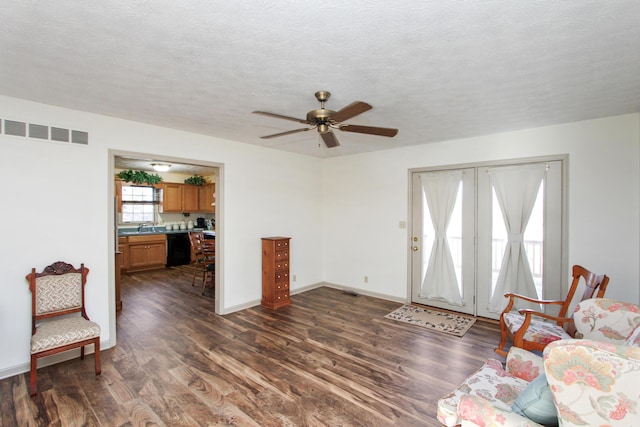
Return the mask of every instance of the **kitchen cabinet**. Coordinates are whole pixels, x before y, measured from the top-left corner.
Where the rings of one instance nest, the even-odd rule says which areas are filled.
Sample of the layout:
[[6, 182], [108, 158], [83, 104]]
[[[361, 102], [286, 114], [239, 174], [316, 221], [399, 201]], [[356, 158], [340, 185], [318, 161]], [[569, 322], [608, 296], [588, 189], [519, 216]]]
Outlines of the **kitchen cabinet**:
[[215, 213], [215, 183], [210, 184], [205, 184], [199, 187], [198, 188], [198, 199], [199, 205], [198, 212], [203, 213]]
[[118, 239], [118, 250], [121, 254], [121, 267], [122, 271], [127, 271], [129, 267], [129, 255], [128, 241], [127, 237], [120, 236]]
[[184, 185], [177, 183], [163, 183], [158, 186], [162, 191], [162, 200], [161, 204], [162, 212], [167, 213], [179, 213], [183, 212], [182, 206], [183, 200], [183, 191]]
[[211, 205], [215, 200], [213, 194], [215, 191], [215, 184], [207, 184], [199, 186], [177, 183], [163, 183], [158, 186], [162, 190], [161, 213], [198, 213], [215, 212], [215, 207]]
[[290, 237], [266, 237], [262, 239], [262, 306], [272, 309], [277, 309], [291, 304], [290, 293], [289, 270], [289, 249]]
[[148, 235], [128, 236], [128, 255], [129, 261], [128, 272], [147, 270], [158, 268], [164, 268], [166, 264], [166, 234], [157, 234], [155, 235]]
[[199, 201], [198, 203], [199, 189], [200, 187], [192, 185], [183, 185], [182, 198], [182, 212], [199, 212]]

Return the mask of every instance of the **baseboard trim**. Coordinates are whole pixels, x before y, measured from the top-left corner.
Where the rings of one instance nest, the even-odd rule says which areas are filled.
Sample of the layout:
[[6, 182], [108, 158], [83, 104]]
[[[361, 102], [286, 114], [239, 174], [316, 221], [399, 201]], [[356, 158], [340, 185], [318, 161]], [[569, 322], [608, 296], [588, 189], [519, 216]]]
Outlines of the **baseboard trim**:
[[323, 286], [348, 292], [355, 292], [355, 293], [389, 301], [397, 302], [404, 304], [408, 302], [406, 298], [397, 297], [385, 294], [373, 292], [359, 288], [350, 287], [345, 285], [328, 282], [323, 282]]

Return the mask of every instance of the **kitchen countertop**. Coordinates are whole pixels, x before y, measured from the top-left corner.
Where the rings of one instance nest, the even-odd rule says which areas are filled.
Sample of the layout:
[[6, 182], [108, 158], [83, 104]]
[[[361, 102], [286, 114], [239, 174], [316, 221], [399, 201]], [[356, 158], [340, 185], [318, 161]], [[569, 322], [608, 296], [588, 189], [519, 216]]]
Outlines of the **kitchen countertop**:
[[206, 234], [215, 236], [215, 231], [199, 228], [180, 230], [168, 230], [163, 226], [158, 226], [154, 227], [145, 227], [139, 232], [137, 228], [118, 228], [118, 236], [122, 237], [140, 235], [167, 234], [175, 234], [186, 233], [192, 231], [199, 232], [197, 231], [202, 231]]

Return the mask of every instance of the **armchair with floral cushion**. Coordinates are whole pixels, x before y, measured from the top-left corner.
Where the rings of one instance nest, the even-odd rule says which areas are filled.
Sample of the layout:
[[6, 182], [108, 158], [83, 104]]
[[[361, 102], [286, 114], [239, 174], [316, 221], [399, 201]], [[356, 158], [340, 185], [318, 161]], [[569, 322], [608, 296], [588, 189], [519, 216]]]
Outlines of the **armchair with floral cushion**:
[[555, 341], [544, 351], [544, 361], [546, 376], [558, 413], [558, 417], [563, 427], [576, 426], [640, 426], [640, 347], [633, 345], [631, 340], [620, 345], [585, 339]]
[[511, 412], [511, 408], [516, 399], [527, 387], [531, 382], [544, 371], [543, 361], [540, 356], [517, 347], [511, 347], [508, 353], [505, 364], [498, 360], [491, 358], [477, 371], [469, 377], [455, 390], [438, 401], [437, 410], [437, 419], [445, 425], [450, 427], [458, 425], [462, 422], [475, 420], [474, 414], [491, 419], [495, 416], [500, 426], [502, 418], [511, 419], [511, 423], [506, 425], [529, 425], [533, 426], [538, 424], [526, 424], [527, 419]]
[[553, 342], [545, 348], [543, 358], [536, 354], [514, 347], [510, 349], [504, 366], [497, 360], [491, 359], [479, 370], [473, 374], [457, 389], [438, 402], [437, 419], [446, 426], [530, 426], [547, 425], [576, 426], [581, 425], [640, 426], [640, 316], [637, 305], [606, 299], [591, 299], [583, 301], [576, 307], [574, 316], [577, 332], [586, 339], [566, 339]]

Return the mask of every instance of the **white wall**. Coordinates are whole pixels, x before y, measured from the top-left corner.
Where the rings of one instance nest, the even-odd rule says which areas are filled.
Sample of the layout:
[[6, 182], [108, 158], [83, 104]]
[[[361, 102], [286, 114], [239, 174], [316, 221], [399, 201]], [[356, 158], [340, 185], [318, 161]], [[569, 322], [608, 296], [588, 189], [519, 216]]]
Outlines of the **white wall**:
[[[409, 229], [399, 229], [399, 221], [408, 221], [408, 170], [415, 168], [563, 154], [569, 154], [568, 198], [568, 265], [579, 264], [612, 277], [606, 295], [636, 303], [640, 303], [639, 256], [639, 207], [640, 115], [627, 115], [418, 146], [324, 160], [325, 231], [324, 235], [325, 281], [374, 295], [381, 295], [400, 300], [408, 299], [407, 278], [407, 249], [409, 245]], [[364, 275], [368, 275], [368, 283], [364, 283]]]
[[[91, 270], [87, 292], [88, 313], [102, 326], [104, 342], [113, 340], [113, 249], [110, 150], [128, 151], [222, 164], [224, 234], [222, 267], [225, 292], [223, 312], [261, 300], [260, 236], [283, 235], [292, 237], [292, 274], [297, 276], [293, 291], [325, 281], [403, 301], [407, 296], [407, 265], [408, 229], [400, 229], [398, 223], [408, 219], [408, 170], [413, 168], [569, 153], [569, 264], [579, 263], [612, 276], [608, 296], [639, 303], [639, 206], [640, 116], [636, 114], [332, 159], [322, 160], [194, 134], [8, 98], [0, 96], [0, 118], [89, 131], [89, 146], [0, 135], [0, 178], [5, 189], [0, 213], [3, 235], [0, 251], [1, 292], [0, 307], [0, 378], [27, 370], [29, 356], [30, 294], [24, 277], [33, 266], [40, 268], [60, 259], [77, 265], [83, 261]], [[363, 284], [364, 275], [369, 276], [369, 283]]]
[[259, 302], [261, 298], [261, 237], [279, 235], [291, 236], [292, 273], [298, 276], [292, 290], [322, 282], [321, 248], [322, 182], [322, 162], [318, 159], [152, 126], [4, 97], [0, 97], [0, 118], [80, 130], [89, 132], [89, 145], [82, 145], [0, 135], [0, 180], [3, 184], [3, 203], [0, 215], [2, 227], [0, 301], [0, 378], [28, 368], [30, 328], [30, 294], [25, 277], [32, 267], [42, 268], [61, 259], [77, 266], [83, 261], [90, 270], [87, 287], [87, 309], [90, 317], [101, 325], [103, 344], [114, 339], [113, 320], [113, 210], [109, 193], [113, 178], [110, 168], [111, 150], [145, 153], [224, 164], [224, 198], [222, 206], [224, 220], [223, 261], [222, 269], [225, 288], [223, 311]]

